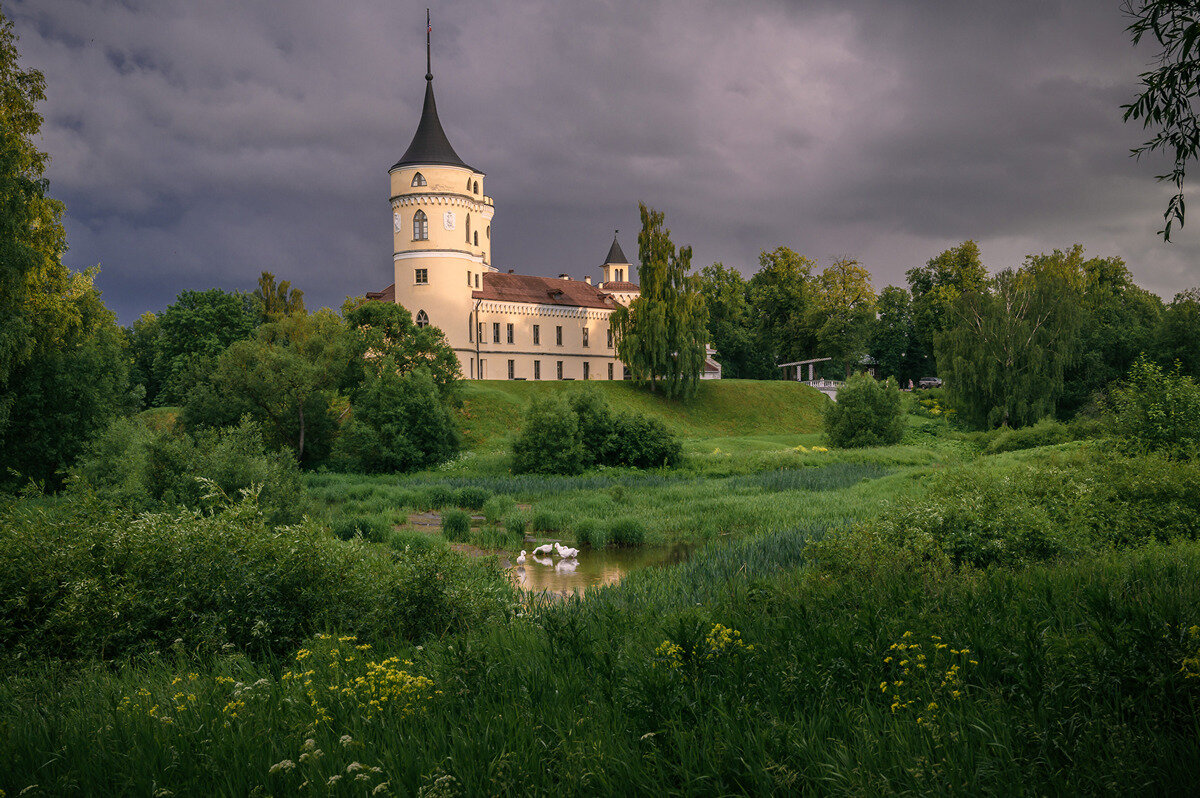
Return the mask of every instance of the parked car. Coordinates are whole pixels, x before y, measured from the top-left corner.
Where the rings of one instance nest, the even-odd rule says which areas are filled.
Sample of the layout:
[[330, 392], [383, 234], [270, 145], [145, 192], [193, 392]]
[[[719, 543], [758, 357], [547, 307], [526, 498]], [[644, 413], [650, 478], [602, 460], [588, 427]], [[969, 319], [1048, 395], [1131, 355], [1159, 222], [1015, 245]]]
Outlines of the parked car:
[[942, 380], [937, 377], [922, 377], [918, 383], [919, 387], [923, 389], [934, 388], [940, 388], [943, 384]]

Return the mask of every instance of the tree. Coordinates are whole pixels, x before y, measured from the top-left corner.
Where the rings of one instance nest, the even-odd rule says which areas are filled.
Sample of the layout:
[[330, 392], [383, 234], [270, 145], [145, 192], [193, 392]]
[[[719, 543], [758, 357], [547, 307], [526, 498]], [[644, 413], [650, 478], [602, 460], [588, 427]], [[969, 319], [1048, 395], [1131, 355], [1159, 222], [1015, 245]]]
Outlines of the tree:
[[900, 384], [920, 376], [911, 368], [909, 350], [912, 343], [912, 308], [911, 297], [906, 289], [894, 286], [888, 286], [880, 293], [877, 305], [878, 317], [872, 326], [868, 351], [877, 363], [880, 375], [895, 377]]
[[211, 370], [217, 357], [232, 343], [249, 338], [256, 328], [258, 312], [250, 295], [228, 292], [216, 288], [203, 291], [184, 291], [157, 317], [158, 335], [152, 375], [160, 389], [150, 400], [156, 405], [180, 404], [185, 401], [193, 386], [202, 381]]
[[1153, 351], [1158, 362], [1168, 367], [1178, 362], [1182, 373], [1200, 378], [1200, 310], [1200, 286], [1178, 293], [1163, 312], [1154, 336]]
[[161, 387], [154, 369], [154, 365], [160, 331], [157, 316], [152, 312], [145, 312], [131, 326], [125, 329], [125, 339], [131, 362], [130, 379], [133, 386], [140, 386], [141, 392], [140, 407], [151, 406], [160, 392]]
[[461, 373], [458, 359], [441, 330], [431, 325], [420, 329], [413, 323], [411, 313], [400, 304], [355, 298], [345, 301], [342, 309], [354, 354], [353, 367], [357, 374], [351, 377], [351, 385], [361, 383], [369, 372], [377, 372], [385, 364], [403, 374], [420, 367], [427, 369], [443, 398], [449, 401], [456, 401], [461, 383]]
[[843, 363], [847, 378], [866, 352], [868, 339], [875, 312], [875, 299], [870, 273], [855, 260], [844, 258], [836, 260], [815, 279], [816, 297], [813, 326], [816, 330], [817, 343], [823, 353]]
[[904, 428], [904, 417], [899, 389], [895, 381], [890, 378], [884, 382], [878, 382], [868, 374], [861, 373], [849, 377], [838, 392], [837, 400], [826, 407], [824, 418], [824, 429], [830, 443], [839, 448], [855, 448], [896, 444], [901, 440]]
[[686, 246], [676, 251], [668, 230], [663, 229], [664, 215], [639, 203], [642, 225], [639, 235], [639, 277], [641, 293], [628, 307], [618, 308], [612, 315], [618, 357], [630, 370], [635, 380], [649, 383], [652, 389], [662, 388], [667, 396], [689, 398], [697, 387], [705, 360], [707, 312], [697, 278], [689, 274], [692, 249]]
[[700, 274], [699, 284], [708, 312], [708, 337], [717, 352], [717, 359], [721, 364], [725, 378], [741, 378], [756, 376], [752, 363], [755, 359], [754, 326], [748, 297], [749, 285], [739, 272], [718, 262], [703, 269]]
[[1142, 90], [1132, 103], [1123, 106], [1123, 121], [1142, 120], [1143, 128], [1153, 132], [1151, 138], [1130, 152], [1135, 158], [1147, 153], [1165, 152], [1174, 157], [1171, 172], [1156, 176], [1157, 180], [1172, 183], [1176, 192], [1163, 215], [1165, 224], [1159, 235], [1169, 242], [1172, 225], [1176, 222], [1182, 227], [1185, 219], [1184, 182], [1187, 166], [1200, 152], [1200, 121], [1194, 107], [1200, 95], [1200, 15], [1193, 0], [1125, 0], [1124, 11], [1134, 19], [1127, 29], [1136, 47], [1148, 32], [1156, 39], [1160, 49], [1157, 57], [1159, 68], [1140, 74]]
[[812, 273], [815, 262], [785, 247], [778, 247], [773, 252], [760, 252], [760, 270], [751, 278], [749, 291], [751, 312], [757, 321], [755, 346], [759, 354], [758, 378], [778, 378], [782, 375], [776, 367], [778, 363], [795, 361], [812, 357], [817, 343], [810, 312], [815, 301]]
[[1065, 254], [1057, 249], [1050, 255], [1029, 256], [1020, 270], [1006, 269], [995, 276], [982, 290], [965, 292], [958, 297], [952, 309], [953, 325], [935, 339], [940, 374], [945, 376], [950, 403], [964, 421], [977, 428], [1026, 426], [1052, 414], [1063, 390], [1065, 370], [1074, 358], [1080, 321], [1081, 287], [1078, 247]]
[[980, 252], [974, 241], [968, 240], [958, 247], [947, 250], [927, 262], [924, 267], [916, 267], [907, 271], [906, 275], [912, 299], [912, 344], [909, 351], [910, 364], [918, 376], [928, 376], [936, 371], [934, 339], [952, 323], [952, 310], [956, 301], [961, 294], [981, 291], [987, 282], [987, 273], [981, 261]]
[[251, 295], [256, 301], [259, 309], [259, 323], [276, 321], [283, 316], [306, 312], [303, 297], [303, 290], [291, 289], [289, 281], [283, 281], [277, 284], [273, 273], [263, 271], [260, 276], [257, 287]]
[[229, 426], [245, 414], [261, 424], [273, 445], [288, 445], [302, 465], [311, 466], [323, 460], [328, 454], [338, 429], [337, 423], [346, 406], [340, 396], [350, 377], [352, 348], [341, 318], [327, 310], [308, 315], [294, 315], [260, 326], [253, 338], [235, 342], [217, 357], [210, 378], [189, 393], [183, 420], [188, 427]]

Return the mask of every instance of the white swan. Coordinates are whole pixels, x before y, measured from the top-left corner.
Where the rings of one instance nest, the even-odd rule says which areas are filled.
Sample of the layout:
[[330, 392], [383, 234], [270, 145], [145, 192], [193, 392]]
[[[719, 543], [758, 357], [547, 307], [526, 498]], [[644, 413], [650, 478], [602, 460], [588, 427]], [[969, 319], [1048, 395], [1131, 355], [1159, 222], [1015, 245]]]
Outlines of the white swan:
[[545, 544], [538, 547], [533, 550], [533, 554], [536, 556], [548, 556], [555, 548], [550, 544]]
[[516, 559], [516, 563], [519, 565], [523, 565], [526, 561], [526, 550], [521, 550], [520, 555]]

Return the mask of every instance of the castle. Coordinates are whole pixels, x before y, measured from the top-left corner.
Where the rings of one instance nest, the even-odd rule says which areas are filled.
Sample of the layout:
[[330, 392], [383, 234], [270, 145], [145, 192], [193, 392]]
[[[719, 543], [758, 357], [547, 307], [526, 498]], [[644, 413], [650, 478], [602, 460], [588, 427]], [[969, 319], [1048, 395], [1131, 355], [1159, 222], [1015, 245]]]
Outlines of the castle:
[[602, 280], [593, 286], [590, 276], [581, 282], [563, 274], [557, 279], [501, 272], [492, 266], [490, 244], [495, 202], [483, 192], [484, 173], [464, 163], [449, 142], [439, 120], [434, 97], [427, 34], [427, 67], [424, 105], [419, 125], [408, 149], [389, 170], [393, 219], [394, 283], [381, 291], [367, 293], [366, 298], [400, 303], [413, 314], [415, 325], [440, 327], [458, 357], [463, 376], [472, 379], [609, 380], [626, 378], [626, 370], [617, 358], [609, 316], [619, 305], [627, 305], [640, 294], [632, 268], [615, 237], [602, 267]]

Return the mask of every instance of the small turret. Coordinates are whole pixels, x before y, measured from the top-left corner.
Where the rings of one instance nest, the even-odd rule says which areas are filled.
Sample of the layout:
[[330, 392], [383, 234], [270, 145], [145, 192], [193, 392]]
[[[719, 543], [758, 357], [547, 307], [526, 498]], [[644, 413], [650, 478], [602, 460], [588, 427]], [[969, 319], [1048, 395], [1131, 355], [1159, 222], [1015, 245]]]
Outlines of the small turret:
[[632, 266], [624, 254], [619, 244], [618, 239], [619, 230], [614, 230], [614, 238], [607, 256], [601, 267], [603, 275], [601, 284], [602, 288], [611, 283], [631, 283]]

